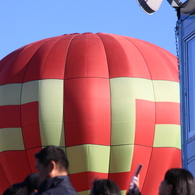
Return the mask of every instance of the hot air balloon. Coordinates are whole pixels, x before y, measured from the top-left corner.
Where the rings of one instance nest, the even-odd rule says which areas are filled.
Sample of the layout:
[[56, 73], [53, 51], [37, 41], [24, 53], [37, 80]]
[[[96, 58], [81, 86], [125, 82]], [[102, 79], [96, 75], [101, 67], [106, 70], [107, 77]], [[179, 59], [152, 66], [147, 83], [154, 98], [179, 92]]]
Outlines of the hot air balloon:
[[163, 178], [165, 172], [168, 168], [181, 166], [180, 117], [178, 70], [176, 57], [167, 51], [155, 45], [142, 40], [119, 35], [99, 33], [84, 33], [82, 34], [69, 34], [45, 39], [27, 45], [12, 52], [0, 61], [0, 188], [1, 193], [11, 184], [22, 181], [27, 174], [35, 171], [35, 165], [34, 154], [46, 145], [56, 145], [65, 149], [70, 162], [69, 174], [72, 184], [81, 195], [88, 195], [93, 179], [108, 178], [116, 182], [124, 195], [126, 191], [138, 164], [143, 164], [140, 181], [142, 194], [157, 194], [159, 183]]

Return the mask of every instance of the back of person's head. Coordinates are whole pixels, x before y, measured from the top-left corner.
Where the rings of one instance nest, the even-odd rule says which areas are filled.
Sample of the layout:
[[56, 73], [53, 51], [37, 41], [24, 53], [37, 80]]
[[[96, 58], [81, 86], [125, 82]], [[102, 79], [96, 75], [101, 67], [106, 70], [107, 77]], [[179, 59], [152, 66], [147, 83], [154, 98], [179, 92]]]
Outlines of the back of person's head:
[[30, 174], [25, 178], [23, 182], [13, 184], [9, 190], [7, 191], [11, 192], [17, 191], [20, 193], [18, 194], [28, 195], [33, 194], [31, 193], [36, 192], [38, 191], [39, 183], [38, 173], [32, 173]]
[[30, 174], [25, 178], [23, 182], [22, 182], [25, 187], [27, 188], [28, 192], [29, 195], [33, 193], [33, 192], [37, 192], [39, 187], [39, 182], [38, 173], [32, 173]]
[[164, 179], [168, 182], [167, 183], [172, 185], [172, 191], [170, 195], [195, 195], [195, 184], [193, 175], [187, 170], [186, 169], [176, 168], [172, 168], [174, 169], [170, 169], [166, 172], [165, 177]]
[[116, 184], [116, 183], [108, 179], [101, 179], [99, 180], [95, 180], [92, 187], [91, 192], [90, 194], [93, 195], [119, 195], [121, 194], [120, 190]]
[[36, 152], [35, 157], [39, 162], [39, 163], [43, 164], [45, 167], [48, 166], [51, 161], [53, 161], [58, 165], [60, 170], [64, 170], [67, 171], [68, 169], [69, 163], [66, 155], [64, 151], [64, 150], [59, 147], [55, 146], [48, 146], [44, 148], [37, 153]]
[[10, 186], [10, 187], [6, 189], [3, 193], [3, 195], [20, 195], [23, 187], [19, 186], [21, 187], [17, 186]]

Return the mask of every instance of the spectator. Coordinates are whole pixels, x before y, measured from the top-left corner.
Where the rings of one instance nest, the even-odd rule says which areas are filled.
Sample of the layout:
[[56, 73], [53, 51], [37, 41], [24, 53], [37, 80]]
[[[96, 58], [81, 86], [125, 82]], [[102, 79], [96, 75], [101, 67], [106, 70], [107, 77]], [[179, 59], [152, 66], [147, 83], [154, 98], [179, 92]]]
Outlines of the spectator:
[[[195, 195], [195, 183], [193, 175], [187, 170], [186, 169], [178, 168], [171, 168], [173, 169], [169, 169], [165, 174], [164, 179], [160, 184], [159, 189], [159, 195]], [[134, 195], [139, 192], [139, 186], [138, 188], [139, 183], [135, 183], [136, 193], [131, 193], [131, 184], [130, 186], [129, 195]]]
[[23, 194], [23, 190], [26, 190], [22, 188], [24, 187], [18, 186], [10, 186], [10, 187], [6, 189], [3, 193], [3, 195], [25, 195], [27, 194]]
[[68, 169], [68, 165], [69, 165], [67, 157], [64, 151], [60, 147], [52, 146], [48, 146], [40, 150], [36, 155], [35, 153], [36, 163], [36, 167], [38, 171], [40, 182], [42, 182], [38, 191], [38, 195], [54, 194], [57, 195], [77, 195], [77, 193], [70, 183], [69, 178], [67, 173]]
[[38, 192], [39, 183], [38, 174], [39, 173], [32, 173], [30, 174], [25, 178], [23, 182], [19, 183], [13, 184], [13, 186], [18, 187], [23, 187], [22, 192], [20, 192], [24, 195], [32, 195], [36, 193], [37, 192]]
[[193, 175], [187, 170], [178, 168], [173, 168], [175, 169], [169, 169], [166, 173], [164, 179], [161, 183], [159, 189], [159, 195], [164, 195], [168, 194], [173, 195], [195, 195], [195, 184]]
[[3, 194], [4, 195], [32, 195], [38, 191], [38, 175], [37, 173], [33, 173], [31, 174], [30, 174], [25, 178], [23, 182], [14, 184], [6, 190], [5, 191]]
[[108, 179], [101, 179], [99, 180], [95, 180], [92, 187], [90, 194], [91, 195], [121, 195], [120, 190], [116, 184], [112, 181]]

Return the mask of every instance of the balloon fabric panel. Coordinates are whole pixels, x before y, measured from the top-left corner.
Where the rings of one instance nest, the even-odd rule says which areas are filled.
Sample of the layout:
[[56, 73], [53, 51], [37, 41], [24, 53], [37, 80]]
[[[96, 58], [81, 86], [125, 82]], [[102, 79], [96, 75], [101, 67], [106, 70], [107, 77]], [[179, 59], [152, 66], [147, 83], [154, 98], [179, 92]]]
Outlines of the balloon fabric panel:
[[[21, 127], [20, 112], [20, 106], [18, 105], [9, 105], [7, 106], [1, 106], [0, 109], [0, 116], [1, 114], [0, 121], [0, 128], [8, 128], [17, 127]], [[10, 117], [7, 117], [8, 116]]]
[[[38, 102], [33, 102], [29, 103], [21, 105], [22, 122], [22, 125], [23, 127], [32, 125], [39, 124], [38, 108], [39, 110]], [[31, 112], [28, 111], [31, 110]]]
[[136, 47], [135, 45], [125, 39], [126, 38], [120, 37], [119, 39], [113, 35], [99, 34], [104, 44], [106, 54], [108, 63], [109, 73], [110, 78], [119, 77], [134, 77], [145, 78], [149, 79], [150, 77], [149, 70], [148, 72], [147, 66], [140, 52]]
[[[0, 86], [0, 93], [4, 94], [5, 96], [0, 99], [0, 105], [2, 106], [11, 105], [9, 106], [14, 105], [20, 105], [21, 97], [20, 99], [22, 86], [21, 84], [6, 84], [8, 85], [4, 85]], [[14, 97], [13, 95], [14, 93]]]
[[45, 146], [49, 143], [52, 145], [56, 145], [63, 146], [63, 148], [65, 144], [64, 141], [64, 133], [63, 112], [63, 80], [55, 79], [44, 79], [46, 80], [41, 80], [39, 86], [39, 115], [40, 133], [41, 137], [42, 145]]
[[[33, 148], [37, 148], [35, 147], [43, 145], [41, 143], [40, 131], [40, 127], [39, 124], [32, 124], [28, 126], [23, 126], [22, 128], [22, 132], [23, 138], [25, 149], [28, 149], [26, 150]], [[35, 168], [35, 165], [34, 166]]]
[[109, 96], [110, 98], [109, 89], [109, 80], [102, 78], [79, 78], [77, 79], [65, 80], [65, 87], [64, 89], [65, 93], [64, 97], [66, 98], [64, 103], [65, 107], [65, 121], [66, 127], [65, 131], [66, 137], [66, 146], [69, 146], [81, 144], [86, 144], [88, 143], [93, 144], [110, 145], [110, 132], [106, 129], [110, 129], [110, 103]]
[[105, 52], [104, 47], [98, 35], [88, 34], [82, 34], [84, 35], [74, 37], [74, 38], [70, 44], [67, 56], [65, 75], [65, 80], [67, 79], [91, 77], [95, 77], [108, 78], [108, 72], [107, 57]]
[[[154, 136], [155, 128], [155, 103], [150, 101], [136, 99], [136, 127], [135, 144], [138, 145], [142, 145], [150, 147], [154, 146], [153, 145]], [[144, 109], [144, 113], [143, 111]]]
[[25, 75], [27, 69], [27, 65], [30, 60], [33, 56], [36, 51], [43, 43], [43, 40], [32, 45], [29, 45], [20, 49], [19, 49], [14, 52], [13, 53], [12, 57], [4, 64], [0, 73], [0, 83], [1, 85], [11, 83], [22, 83], [24, 79], [24, 75]]
[[[51, 48], [44, 62], [43, 61], [43, 66], [41, 74], [42, 79], [63, 79], [64, 77], [65, 66], [66, 58], [66, 54], [67, 54], [70, 41], [71, 40], [73, 36], [68, 36], [66, 37], [62, 37], [54, 43], [54, 44]], [[40, 55], [42, 55], [41, 53]]]
[[[1, 154], [1, 160], [2, 160], [1, 164], [3, 168], [10, 183], [14, 183], [22, 181], [31, 170], [30, 169], [27, 157], [25, 151], [19, 151], [15, 150], [17, 151], [6, 151], [2, 153]], [[14, 168], [17, 167], [18, 169]], [[17, 160], [20, 159], [20, 161]]]
[[55, 41], [48, 41], [50, 42], [43, 43], [37, 50], [33, 57], [29, 62], [27, 68], [24, 79], [24, 83], [25, 82], [36, 80], [45, 79], [42, 77], [42, 73], [45, 62], [47, 57], [49, 53], [49, 52], [55, 43]]
[[[153, 147], [172, 147], [176, 148], [181, 149], [181, 140], [180, 129], [180, 125], [166, 124], [155, 125], [155, 136], [154, 140]], [[162, 138], [163, 136], [163, 140]]]
[[179, 113], [180, 107], [179, 103], [171, 102], [157, 102], [156, 105], [156, 124], [175, 124], [179, 125], [180, 123], [180, 115]]
[[[143, 168], [142, 168], [140, 176], [140, 189], [143, 189], [143, 185], [145, 180], [141, 179], [144, 178], [146, 178], [147, 173], [150, 162], [151, 156], [153, 151], [152, 147], [144, 146], [136, 144], [135, 144], [134, 148], [133, 159], [131, 166], [131, 171], [132, 172], [128, 173], [127, 178], [128, 181], [131, 181], [133, 176], [134, 176], [136, 170], [138, 165], [138, 164], [142, 163], [140, 164], [144, 165], [145, 169]], [[121, 181], [118, 181], [121, 183], [119, 183], [122, 189], [126, 189], [128, 185], [128, 183], [125, 183]], [[117, 180], [119, 180], [118, 177]]]
[[166, 52], [163, 52], [161, 47], [159, 50], [159, 47], [151, 43], [145, 42], [147, 41], [138, 40], [131, 38], [128, 37], [127, 39], [129, 40], [137, 46], [145, 61], [149, 70], [151, 77], [152, 80], [162, 80], [177, 81], [178, 83], [178, 72], [174, 70], [178, 69], [177, 68], [176, 66], [177, 62], [176, 57], [174, 63], [173, 62], [171, 59], [173, 58], [171, 57], [166, 57], [171, 55], [165, 55]]
[[0, 151], [2, 152], [8, 150], [24, 150], [24, 146], [23, 141], [21, 128], [1, 128], [0, 135], [0, 146], [1, 150]]
[[[150, 183], [151, 184], [147, 178], [152, 178], [153, 185], [155, 185], [158, 189], [159, 183], [160, 185], [159, 181], [162, 181], [164, 178], [165, 171], [162, 167], [166, 166], [167, 168], [167, 170], [171, 168], [179, 167], [181, 166], [181, 162], [174, 160], [181, 158], [181, 153], [180, 149], [174, 148], [168, 147], [170, 148], [163, 147], [161, 148], [154, 148], [152, 149], [152, 153], [148, 169], [147, 168], [147, 173], [146, 178], [144, 182], [142, 190], [143, 190], [145, 194], [157, 194], [157, 190], [159, 190], [154, 188], [151, 189]], [[165, 161], [161, 159], [166, 159]]]
[[174, 102], [179, 103], [180, 101], [180, 97], [178, 95], [179, 88], [179, 84], [178, 82], [174, 82], [157, 80], [154, 81], [154, 79], [152, 82], [154, 90], [154, 96], [156, 101], [159, 102]]

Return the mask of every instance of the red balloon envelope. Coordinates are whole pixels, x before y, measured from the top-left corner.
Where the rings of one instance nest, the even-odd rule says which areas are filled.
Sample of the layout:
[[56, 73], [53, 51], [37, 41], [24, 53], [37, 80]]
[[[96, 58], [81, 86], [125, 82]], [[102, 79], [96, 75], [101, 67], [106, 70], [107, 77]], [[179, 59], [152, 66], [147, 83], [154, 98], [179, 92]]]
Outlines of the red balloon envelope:
[[35, 171], [35, 165], [34, 154], [46, 145], [55, 145], [64, 147], [70, 162], [69, 173], [71, 181], [76, 189], [81, 194], [88, 194], [94, 179], [108, 178], [116, 182], [124, 195], [139, 162], [144, 165], [140, 175], [142, 195], [157, 194], [159, 184], [168, 168], [181, 166], [180, 119], [179, 89], [177, 60], [172, 54], [157, 46], [147, 42], [129, 37], [100, 33], [95, 34], [89, 33], [82, 34], [70, 34], [46, 39], [29, 44], [11, 53], [0, 61], [0, 190], [1, 194], [10, 184], [22, 181], [27, 174]]

